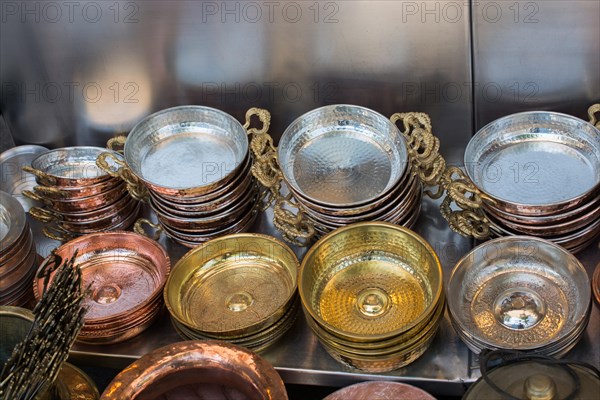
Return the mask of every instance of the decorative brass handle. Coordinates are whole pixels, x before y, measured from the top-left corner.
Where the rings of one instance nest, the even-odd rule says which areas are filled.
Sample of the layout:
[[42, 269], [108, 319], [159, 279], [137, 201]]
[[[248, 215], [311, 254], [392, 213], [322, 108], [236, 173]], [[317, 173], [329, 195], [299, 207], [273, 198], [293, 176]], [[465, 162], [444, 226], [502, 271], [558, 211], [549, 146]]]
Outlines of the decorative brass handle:
[[38, 178], [43, 181], [45, 181], [50, 185], [56, 185], [57, 181], [55, 177], [49, 175], [37, 169], [35, 169], [30, 166], [24, 166], [23, 165], [22, 170], [28, 173], [32, 174]]
[[[104, 152], [99, 155], [96, 161], [96, 165], [101, 169], [108, 173], [110, 176], [124, 180], [128, 190], [132, 198], [141, 201], [147, 201], [148, 193], [147, 189], [131, 171], [126, 164], [126, 162], [115, 155], [118, 153], [114, 152]], [[112, 169], [108, 162], [109, 158], [120, 167], [117, 169]], [[115, 140], [123, 137], [110, 139]]]
[[443, 173], [446, 167], [446, 163], [443, 157], [439, 154], [440, 142], [438, 138], [433, 135], [430, 117], [426, 113], [411, 112], [406, 113], [395, 113], [390, 118], [391, 122], [395, 124], [401, 120], [404, 129], [402, 133], [407, 141], [408, 152], [411, 164], [422, 183], [426, 186], [437, 187], [435, 192], [428, 190], [424, 191], [430, 198], [435, 199], [440, 198], [443, 193], [443, 188], [440, 181]]
[[[254, 159], [251, 172], [261, 185], [266, 188], [264, 209], [268, 208], [272, 203], [274, 207], [274, 226], [281, 232], [284, 239], [290, 243], [303, 247], [308, 246], [315, 234], [314, 226], [304, 215], [290, 193], [286, 196], [281, 195], [281, 187], [283, 183], [283, 176], [278, 164], [277, 151], [272, 138], [267, 132], [270, 125], [270, 114], [266, 109], [252, 108], [247, 111], [244, 127], [251, 138], [250, 149]], [[250, 128], [252, 116], [257, 116], [262, 123], [262, 128]]]
[[597, 128], [600, 129], [600, 118], [596, 118], [596, 114], [600, 112], [600, 104], [595, 104], [591, 106], [590, 106], [588, 110], [588, 114], [590, 119], [589, 122]]
[[[440, 207], [442, 215], [448, 222], [451, 229], [461, 235], [481, 240], [489, 238], [490, 234], [489, 221], [482, 210], [481, 206], [484, 196], [470, 180], [460, 168], [453, 166], [446, 169], [441, 179], [441, 184], [446, 190], [447, 194]], [[452, 210], [452, 203], [456, 204], [459, 210]], [[456, 174], [457, 178], [453, 178]]]
[[33, 218], [41, 222], [45, 223], [49, 223], [55, 221], [59, 221], [63, 218], [58, 214], [48, 210], [37, 207], [31, 207], [28, 212]]
[[43, 195], [49, 195], [57, 197], [66, 198], [70, 194], [64, 190], [59, 189], [55, 187], [44, 186], [38, 185], [33, 188], [35, 192], [37, 192]]
[[45, 204], [49, 203], [48, 202], [48, 200], [38, 194], [28, 190], [24, 190], [23, 192], [22, 190], [22, 195], [26, 197], [35, 201], [41, 202]]
[[[133, 230], [137, 233], [151, 238], [155, 240], [159, 239], [163, 230], [160, 224], [156, 224], [145, 218], [140, 218], [135, 222]], [[144, 224], [148, 225], [155, 230], [153, 235], [149, 235], [144, 228]]]
[[67, 242], [75, 238], [76, 236], [69, 233], [63, 229], [53, 226], [47, 226], [43, 228], [43, 234], [48, 238], [62, 242]]
[[[116, 152], [122, 154], [124, 153], [124, 148], [126, 140], [126, 136], [118, 136], [108, 140], [106, 146], [108, 149]], [[117, 150], [116, 147], [120, 147]]]

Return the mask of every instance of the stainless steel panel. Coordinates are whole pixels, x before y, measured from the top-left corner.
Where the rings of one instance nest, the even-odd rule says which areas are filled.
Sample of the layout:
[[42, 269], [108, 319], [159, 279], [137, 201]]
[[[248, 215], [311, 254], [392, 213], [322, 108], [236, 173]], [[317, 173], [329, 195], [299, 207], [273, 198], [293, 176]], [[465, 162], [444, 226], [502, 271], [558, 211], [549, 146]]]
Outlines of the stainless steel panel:
[[586, 110], [592, 104], [600, 101], [600, 1], [553, 1], [479, 0], [473, 2], [473, 57], [475, 124], [477, 129], [497, 118], [516, 112], [531, 110], [554, 110], [587, 119]]
[[453, 161], [458, 161], [471, 133], [469, 38], [468, 7], [462, 2], [366, 1], [179, 1], [175, 2], [111, 1], [72, 1], [2, 1], [1, 6], [0, 58], [1, 108], [17, 143], [35, 143], [53, 147], [65, 145], [101, 145], [114, 133], [128, 132], [136, 121], [153, 111], [175, 105], [198, 104], [220, 108], [241, 120], [247, 108], [258, 105], [267, 108], [273, 113], [273, 131], [277, 137], [292, 120], [307, 111], [325, 104], [346, 103], [367, 106], [387, 116], [399, 111], [424, 111], [431, 115], [438, 136], [442, 138], [444, 153]]

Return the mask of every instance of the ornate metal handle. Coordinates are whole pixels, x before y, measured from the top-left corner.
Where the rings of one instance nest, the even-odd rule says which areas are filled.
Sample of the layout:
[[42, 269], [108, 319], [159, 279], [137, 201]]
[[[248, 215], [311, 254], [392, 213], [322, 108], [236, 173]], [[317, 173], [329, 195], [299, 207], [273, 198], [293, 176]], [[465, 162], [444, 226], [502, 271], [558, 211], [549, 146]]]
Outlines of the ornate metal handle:
[[[121, 179], [125, 182], [130, 195], [135, 199], [141, 201], [147, 201], [148, 193], [147, 189], [131, 171], [127, 166], [125, 161], [116, 155], [118, 153], [114, 152], [104, 152], [99, 155], [96, 161], [96, 165], [113, 177]], [[117, 169], [112, 169], [108, 162], [109, 158], [120, 167]], [[119, 139], [119, 137], [110, 140]]]
[[54, 185], [58, 184], [56, 178], [30, 166], [24, 166], [23, 165], [22, 170], [26, 172], [34, 175], [42, 181], [46, 182], [50, 185]]
[[41, 222], [45, 223], [49, 223], [55, 221], [59, 221], [63, 218], [58, 214], [48, 210], [37, 207], [31, 207], [28, 212], [33, 218]]
[[67, 242], [75, 238], [76, 236], [69, 233], [63, 229], [53, 226], [47, 226], [43, 228], [43, 234], [48, 238], [62, 242]]
[[446, 163], [443, 157], [439, 154], [440, 142], [438, 138], [432, 134], [432, 127], [430, 117], [424, 113], [410, 112], [408, 113], [398, 113], [391, 115], [390, 120], [395, 124], [401, 120], [404, 129], [402, 133], [407, 141], [408, 152], [411, 163], [415, 172], [421, 181], [426, 186], [437, 187], [435, 192], [426, 189], [425, 194], [434, 199], [440, 198], [444, 192], [440, 182], [443, 173], [446, 167]]
[[23, 192], [22, 190], [22, 195], [26, 197], [35, 201], [41, 202], [45, 204], [48, 204], [49, 201], [45, 198], [36, 193], [33, 192], [28, 190], [24, 190]]
[[[126, 140], [126, 136], [118, 136], [108, 140], [106, 146], [108, 149], [116, 152], [122, 154], [124, 153], [124, 148]], [[117, 150], [116, 147], [120, 147]]]
[[[443, 216], [448, 222], [451, 229], [461, 235], [481, 240], [489, 238], [490, 234], [489, 221], [483, 212], [481, 206], [484, 196], [470, 180], [460, 168], [453, 166], [446, 169], [441, 179], [441, 184], [445, 189], [447, 194], [440, 207], [441, 212]], [[453, 202], [460, 209], [454, 210], [451, 208]], [[457, 178], [453, 178], [456, 174]]]
[[596, 118], [596, 114], [600, 112], [600, 104], [595, 104], [591, 106], [590, 106], [588, 110], [588, 114], [590, 119], [589, 122], [597, 128], [600, 129], [600, 118]]
[[59, 189], [55, 187], [43, 186], [38, 185], [33, 188], [35, 192], [37, 192], [43, 195], [48, 195], [61, 198], [66, 198], [70, 194], [64, 190]]
[[[251, 170], [253, 175], [266, 190], [265, 209], [274, 204], [274, 226], [281, 232], [284, 239], [290, 243], [303, 247], [308, 246], [315, 234], [314, 226], [304, 215], [290, 193], [286, 196], [281, 195], [281, 187], [283, 183], [283, 176], [278, 164], [277, 151], [272, 138], [267, 132], [270, 125], [270, 114], [266, 109], [252, 108], [247, 111], [244, 127], [252, 137], [250, 147], [254, 160]], [[263, 126], [259, 129], [250, 127], [252, 116], [258, 116]]]
[[[133, 230], [137, 233], [151, 238], [155, 240], [159, 239], [163, 230], [160, 224], [156, 224], [145, 218], [140, 218], [135, 222]], [[153, 236], [147, 233], [144, 228], [144, 224], [149, 226], [154, 229]]]

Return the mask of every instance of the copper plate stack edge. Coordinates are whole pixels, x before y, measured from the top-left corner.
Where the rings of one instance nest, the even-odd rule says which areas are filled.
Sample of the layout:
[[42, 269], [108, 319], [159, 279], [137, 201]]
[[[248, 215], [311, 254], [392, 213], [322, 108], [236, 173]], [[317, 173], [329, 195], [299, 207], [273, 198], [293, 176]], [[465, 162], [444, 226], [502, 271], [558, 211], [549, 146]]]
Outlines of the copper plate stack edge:
[[32, 233], [26, 218], [25, 212], [20, 202], [12, 196], [4, 192], [0, 192], [0, 305], [25, 307], [30, 305], [33, 299], [33, 293], [31, 289], [31, 284], [39, 261]]
[[36, 157], [24, 170], [35, 176], [38, 185], [31, 191], [25, 191], [24, 195], [41, 203], [42, 207], [34, 207], [29, 210], [31, 216], [43, 222], [52, 224], [43, 229], [47, 237], [65, 242], [72, 238], [91, 233], [126, 229], [133, 224], [140, 208], [140, 204], [130, 196], [123, 181], [110, 175], [96, 166], [96, 158], [107, 149], [97, 147], [77, 146], [51, 150]]
[[254, 351], [260, 351], [270, 346], [285, 334], [295, 321], [300, 307], [296, 289], [299, 263], [295, 255], [287, 245], [270, 236], [259, 234], [242, 233], [214, 239], [188, 252], [174, 267], [164, 290], [165, 303], [171, 315], [174, 327], [184, 340], [217, 339], [248, 348]]
[[445, 309], [445, 302], [441, 264], [433, 249], [423, 238], [406, 228], [383, 222], [363, 222], [341, 228], [321, 238], [309, 251], [303, 260], [299, 280], [299, 292], [307, 321], [314, 334], [329, 354], [338, 361], [350, 367], [369, 372], [385, 372], [400, 368], [419, 358], [427, 349], [435, 337]]
[[422, 191], [422, 183], [412, 165], [405, 137], [391, 121], [379, 113], [363, 107], [351, 105], [330, 105], [313, 110], [301, 116], [289, 125], [283, 134], [278, 147], [278, 161], [284, 181], [296, 200], [304, 215], [314, 226], [318, 238], [340, 227], [363, 221], [386, 221], [408, 227], [413, 225], [420, 210]]
[[451, 321], [459, 337], [473, 352], [478, 353], [485, 349], [504, 349], [526, 351], [549, 356], [561, 357], [574, 347], [585, 332], [591, 313], [591, 289], [586, 271], [579, 261], [565, 249], [547, 240], [524, 236], [513, 236], [490, 240], [475, 248], [458, 262], [449, 280], [447, 297]]
[[373, 381], [369, 382], [364, 382], [348, 386], [337, 391], [327, 396], [322, 400], [399, 400], [403, 399], [418, 400], [435, 400], [435, 398], [423, 390], [410, 385], [396, 382]]
[[[252, 160], [249, 150], [248, 134], [245, 128], [232, 116], [222, 111], [208, 107], [196, 106], [181, 106], [163, 110], [148, 116], [137, 124], [123, 141], [124, 159], [119, 174], [141, 189], [158, 219], [158, 225], [151, 224], [173, 240], [183, 245], [193, 248], [215, 237], [247, 231], [259, 212], [259, 205], [263, 194], [251, 172]], [[136, 231], [143, 233], [143, 223], [150, 223], [142, 218], [136, 226]]]
[[[170, 270], [170, 262], [167, 253], [157, 242], [142, 235], [131, 232], [119, 231], [91, 234], [74, 239], [54, 250], [57, 255], [64, 258], [72, 258], [77, 251], [75, 262], [82, 270], [82, 286], [89, 289], [89, 294], [84, 304], [88, 309], [84, 321], [84, 325], [77, 339], [80, 343], [105, 344], [120, 342], [135, 336], [148, 328], [157, 317], [162, 308], [163, 300], [162, 291]], [[34, 294], [39, 300], [43, 287], [43, 279], [37, 279], [34, 283]]]

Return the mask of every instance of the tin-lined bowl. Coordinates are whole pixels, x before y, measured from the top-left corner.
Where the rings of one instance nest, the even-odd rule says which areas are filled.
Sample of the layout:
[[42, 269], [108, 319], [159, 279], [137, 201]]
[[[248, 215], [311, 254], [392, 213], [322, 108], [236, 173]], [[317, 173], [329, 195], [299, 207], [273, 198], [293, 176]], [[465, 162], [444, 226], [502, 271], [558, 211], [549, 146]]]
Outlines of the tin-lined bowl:
[[185, 341], [161, 347], [143, 356], [114, 378], [101, 396], [101, 400], [114, 400], [144, 398], [150, 399], [175, 396], [181, 396], [185, 398], [214, 398], [280, 400], [288, 400], [285, 387], [279, 375], [269, 363], [257, 355], [241, 347], [219, 341]]
[[[84, 325], [78, 338], [79, 341], [91, 343], [112, 343], [124, 340], [139, 333], [149, 326], [157, 317], [162, 305], [162, 291], [170, 270], [170, 262], [167, 253], [157, 242], [137, 233], [120, 231], [85, 235], [64, 244], [54, 251], [62, 259], [74, 257], [77, 251], [75, 263], [82, 269], [82, 286], [90, 289], [84, 305], [88, 309], [84, 321]], [[34, 282], [34, 294], [38, 300], [41, 296], [45, 279], [39, 278]]]
[[292, 325], [280, 320], [288, 311], [294, 307], [299, 263], [291, 249], [274, 238], [259, 234], [235, 234], [214, 239], [190, 251], [175, 265], [164, 290], [165, 303], [179, 331], [189, 332], [183, 336], [190, 338], [209, 338], [227, 340], [253, 348], [263, 341], [265, 331], [280, 321], [286, 330]]
[[521, 236], [516, 236], [491, 240], [477, 247], [458, 262], [449, 280], [447, 298], [453, 324], [467, 345], [474, 351], [478, 352], [483, 348], [529, 350], [551, 355], [562, 354], [565, 346], [573, 344], [573, 338], [579, 338], [589, 319], [591, 292], [586, 271], [575, 257], [559, 246], [543, 239]]

